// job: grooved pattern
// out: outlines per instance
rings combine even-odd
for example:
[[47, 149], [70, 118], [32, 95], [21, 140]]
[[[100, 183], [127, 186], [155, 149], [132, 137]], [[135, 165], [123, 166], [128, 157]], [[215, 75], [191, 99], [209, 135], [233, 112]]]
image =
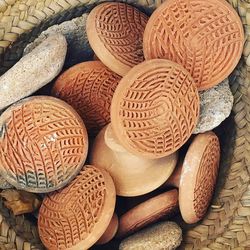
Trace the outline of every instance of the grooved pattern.
[[143, 34], [148, 18], [145, 14], [141, 12], [137, 9], [127, 4], [121, 3], [110, 3], [102, 5], [99, 9], [95, 17], [95, 28], [98, 35], [100, 39], [105, 47], [109, 52], [113, 56], [120, 62], [127, 66], [132, 67], [136, 65], [144, 60], [143, 51]]
[[117, 85], [121, 78], [121, 77], [111, 71], [99, 61], [94, 62], [85, 62], [77, 65], [64, 72], [57, 80], [54, 86], [52, 94], [65, 101], [75, 108], [82, 118], [88, 130], [90, 135], [96, 135], [104, 126], [110, 122], [110, 109], [112, 97]]
[[224, 1], [210, 0], [206, 1], [200, 0], [167, 0], [151, 17], [146, 28], [144, 36], [144, 53], [146, 59], [161, 58], [165, 58], [171, 60], [180, 64], [189, 71], [194, 79], [199, 90], [203, 90], [211, 87], [217, 84], [223, 80], [230, 74], [237, 64], [240, 58], [242, 52], [244, 40], [244, 35], [242, 25], [239, 18], [232, 7]]
[[100, 170], [92, 166], [86, 166], [80, 173], [74, 181], [67, 187], [46, 197], [40, 209], [38, 222], [39, 228], [39, 233], [42, 240], [46, 247], [50, 249], [67, 249], [74, 246], [80, 242], [85, 240], [93, 231], [97, 222], [100, 218], [107, 193], [104, 176]]
[[1, 122], [0, 131], [0, 151], [1, 173], [15, 187], [35, 192], [47, 192], [58, 188], [67, 183], [80, 169], [86, 158], [88, 144], [86, 130], [83, 124], [73, 110], [64, 103], [54, 98], [35, 97], [30, 99], [28, 98], [4, 112]]
[[203, 218], [211, 201], [212, 195], [213, 195], [217, 177], [220, 157], [220, 147], [218, 139], [216, 136], [211, 136], [204, 151], [199, 167], [195, 183], [194, 195], [194, 199], [193, 203], [195, 212], [198, 218]]
[[193, 80], [189, 73], [179, 65], [166, 60], [155, 59], [145, 62], [133, 68], [121, 81], [116, 90], [112, 103], [111, 115], [112, 121], [112, 125], [117, 136], [125, 148], [138, 154], [147, 156], [151, 158], [156, 158], [168, 155], [174, 152], [184, 144], [191, 134], [196, 124], [199, 111], [199, 100], [198, 93]]

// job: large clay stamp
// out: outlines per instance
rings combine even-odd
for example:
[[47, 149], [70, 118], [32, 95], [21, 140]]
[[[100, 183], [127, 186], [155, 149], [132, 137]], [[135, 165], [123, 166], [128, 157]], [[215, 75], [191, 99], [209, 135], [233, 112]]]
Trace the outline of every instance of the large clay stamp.
[[142, 203], [131, 209], [124, 214], [120, 217], [119, 226], [117, 236], [119, 237], [123, 237], [133, 233], [145, 227], [150, 224], [155, 222], [164, 217], [173, 215], [178, 209], [178, 192], [175, 188], [174, 190], [168, 191], [154, 197]]
[[148, 18], [146, 15], [134, 7], [124, 3], [111, 2], [109, 3], [104, 3], [99, 5], [92, 10], [88, 16], [86, 28], [89, 41], [92, 48], [99, 59], [108, 67], [113, 71], [122, 76], [126, 74], [131, 68], [144, 60], [143, 51], [143, 34]]
[[165, 58], [180, 64], [189, 71], [194, 79], [199, 90], [204, 90], [214, 86], [224, 80], [233, 70], [236, 66], [241, 56], [244, 42], [244, 33], [241, 21], [238, 15], [231, 5], [224, 0], [192, 0], [188, 1], [184, 0], [168, 0], [163, 3], [151, 16], [146, 27], [143, 40], [144, 55], [146, 59]]
[[43, 201], [39, 214], [38, 223], [39, 235], [46, 248], [53, 250], [64, 249], [87, 249], [93, 245], [102, 235], [105, 231], [109, 224], [113, 215], [115, 204], [115, 188], [112, 179], [106, 171], [97, 168], [93, 166], [85, 166], [78, 176], [65, 188], [48, 195]]
[[38, 96], [25, 99], [8, 108], [0, 117], [0, 173], [7, 181], [17, 188], [26, 190], [31, 192], [42, 193], [53, 191], [64, 186], [74, 178], [83, 166], [87, 155], [88, 147], [88, 139], [86, 129], [80, 117], [74, 109], [66, 103], [56, 98], [44, 96]]
[[75, 108], [82, 118], [90, 135], [95, 135], [103, 127], [110, 122], [110, 109], [112, 97], [116, 87], [121, 78], [121, 77], [109, 70], [104, 64], [99, 61], [94, 61], [92, 62], [84, 62], [76, 65], [67, 70], [58, 78], [53, 88], [52, 93], [55, 96], [65, 101]]
[[111, 106], [111, 121], [114, 132], [121, 144], [130, 152], [141, 157], [152, 158], [160, 158], [171, 154], [180, 148], [188, 139], [192, 133], [196, 125], [199, 114], [199, 99], [198, 92], [193, 79], [187, 71], [180, 65], [164, 59], [152, 59], [144, 62], [136, 66], [121, 80], [116, 89], [113, 98]]

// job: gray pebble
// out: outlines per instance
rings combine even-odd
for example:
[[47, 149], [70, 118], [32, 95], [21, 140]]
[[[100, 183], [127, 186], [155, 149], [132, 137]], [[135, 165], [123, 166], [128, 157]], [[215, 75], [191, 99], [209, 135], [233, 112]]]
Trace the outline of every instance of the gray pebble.
[[64, 36], [59, 34], [54, 35], [50, 36], [35, 48], [31, 52], [24, 56], [10, 69], [4, 74], [0, 78], [0, 110], [21, 99], [30, 95], [39, 89], [44, 86], [52, 80], [61, 72], [64, 62], [66, 54], [67, 48], [67, 44]]
[[66, 21], [58, 25], [54, 25], [50, 27], [46, 30], [41, 33], [37, 39], [35, 39], [33, 43], [27, 45], [27, 46], [24, 50], [24, 54], [29, 52], [35, 47], [39, 44], [51, 34], [60, 33], [65, 36], [68, 45], [68, 49], [67, 56], [65, 62], [65, 67], [67, 68], [72, 66], [83, 61], [89, 60], [91, 58], [92, 60], [93, 52], [88, 41], [86, 31], [86, 26], [87, 14], [84, 14], [80, 17], [76, 18], [69, 21]]
[[129, 237], [122, 241], [119, 247], [119, 250], [170, 250], [175, 249], [181, 244], [182, 238], [182, 231], [180, 227], [176, 223], [172, 222], [162, 222], [142, 230]]
[[205, 132], [211, 130], [220, 125], [222, 121], [223, 121], [230, 115], [233, 105], [234, 99], [227, 79], [218, 85], [208, 90], [200, 92], [200, 114], [198, 123], [193, 133], [196, 134]]

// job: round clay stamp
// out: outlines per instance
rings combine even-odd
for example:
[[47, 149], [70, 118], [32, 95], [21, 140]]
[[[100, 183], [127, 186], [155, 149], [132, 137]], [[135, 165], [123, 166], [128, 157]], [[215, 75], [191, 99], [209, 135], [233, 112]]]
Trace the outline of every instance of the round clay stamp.
[[176, 152], [168, 156], [156, 159], [148, 159], [136, 156], [128, 152], [119, 142], [113, 132], [111, 125], [110, 124], [102, 129], [95, 139], [90, 152], [90, 163], [96, 166], [101, 167], [107, 171], [111, 176], [115, 185], [117, 195], [131, 197], [145, 194], [154, 190], [163, 184], [170, 176], [174, 170], [178, 159], [178, 153]]
[[220, 156], [220, 146], [218, 137], [212, 132], [206, 132], [206, 133], [197, 135], [192, 143], [189, 148], [184, 160], [182, 169], [181, 174], [179, 188], [179, 197], [180, 209], [183, 219], [188, 223], [195, 223], [204, 217], [212, 198], [216, 182], [217, 175], [219, 166]]
[[117, 237], [124, 237], [137, 231], [148, 225], [157, 221], [161, 218], [167, 216], [171, 216], [177, 211], [178, 207], [178, 192], [175, 188], [173, 190], [163, 193], [152, 198], [142, 203], [131, 209], [120, 217], [118, 232], [117, 233]]
[[199, 99], [198, 92], [193, 79], [187, 71], [180, 65], [164, 59], [154, 59], [143, 62], [131, 69], [127, 75], [123, 77], [115, 91], [111, 106], [111, 121], [114, 132], [121, 144], [129, 151], [134, 154], [148, 158], [159, 158], [169, 155], [177, 150], [187, 141], [195, 127], [199, 116]]
[[116, 87], [121, 78], [121, 77], [111, 71], [100, 61], [92, 61], [90, 62], [83, 62], [72, 67], [66, 71], [57, 79], [52, 91], [53, 95], [69, 103], [79, 114], [82, 118], [90, 135], [96, 135], [100, 129], [110, 122], [110, 109], [112, 97]]
[[77, 112], [68, 104], [54, 97], [39, 96], [24, 99], [8, 108], [0, 117], [0, 173], [6, 180], [18, 189], [23, 189], [30, 192], [41, 193], [49, 192], [63, 187], [75, 177], [83, 166], [86, 159], [88, 148], [88, 138], [85, 126]]
[[126, 74], [133, 66], [138, 64], [144, 60], [143, 51], [143, 33], [145, 29], [148, 17], [137, 9], [125, 3], [110, 2], [101, 4], [94, 8], [90, 13], [87, 20], [86, 28], [87, 34], [90, 44], [96, 55], [106, 66], [116, 73], [122, 76]]
[[143, 40], [143, 45], [144, 55], [146, 59], [163, 58], [168, 59], [180, 64], [190, 72], [199, 90], [204, 90], [212, 87], [226, 79], [236, 66], [241, 56], [244, 42], [244, 33], [241, 21], [238, 15], [231, 5], [223, 0], [192, 0], [188, 1], [184, 0], [167, 0], [151, 15], [146, 27]]
[[116, 197], [114, 184], [109, 174], [105, 171], [89, 165], [90, 166], [85, 166], [78, 176], [65, 188], [48, 195], [43, 201], [42, 205], [39, 212], [38, 225], [40, 238], [47, 249], [55, 250], [60, 249], [87, 249], [93, 245], [102, 235], [105, 231], [109, 224], [113, 215]]

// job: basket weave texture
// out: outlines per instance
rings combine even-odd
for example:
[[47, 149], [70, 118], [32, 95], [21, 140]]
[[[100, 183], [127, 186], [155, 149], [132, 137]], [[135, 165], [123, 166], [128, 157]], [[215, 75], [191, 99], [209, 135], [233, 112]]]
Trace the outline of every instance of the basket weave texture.
[[[245, 29], [246, 41], [241, 62], [230, 78], [230, 84], [235, 100], [232, 114], [219, 131], [222, 136], [222, 159], [216, 191], [212, 205], [205, 219], [200, 223], [189, 228], [185, 227], [183, 249], [233, 249], [237, 250], [250, 249], [250, 1], [229, 0], [241, 17]], [[0, 0], [0, 70], [1, 74], [11, 67], [21, 57], [24, 47], [49, 26], [71, 19], [89, 11], [97, 4], [105, 1], [91, 0]], [[38, 236], [36, 225], [25, 216], [15, 216], [6, 209], [0, 200], [0, 249], [16, 249], [20, 250], [43, 249]], [[149, 13], [161, 4], [162, 0], [128, 0], [124, 1], [140, 7]]]

